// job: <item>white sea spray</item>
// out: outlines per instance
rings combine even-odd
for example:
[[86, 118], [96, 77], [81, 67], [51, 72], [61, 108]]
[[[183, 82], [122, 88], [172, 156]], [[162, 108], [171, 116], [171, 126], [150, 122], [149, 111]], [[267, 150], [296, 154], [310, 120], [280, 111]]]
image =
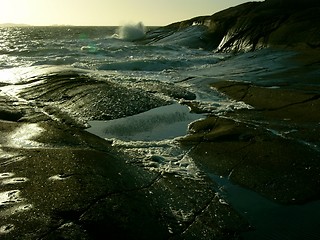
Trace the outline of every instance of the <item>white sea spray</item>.
[[140, 23], [132, 24], [132, 23], [121, 26], [118, 30], [118, 37], [121, 39], [128, 41], [133, 41], [138, 40], [144, 38], [146, 33], [146, 29], [143, 23], [142, 22], [138, 22]]

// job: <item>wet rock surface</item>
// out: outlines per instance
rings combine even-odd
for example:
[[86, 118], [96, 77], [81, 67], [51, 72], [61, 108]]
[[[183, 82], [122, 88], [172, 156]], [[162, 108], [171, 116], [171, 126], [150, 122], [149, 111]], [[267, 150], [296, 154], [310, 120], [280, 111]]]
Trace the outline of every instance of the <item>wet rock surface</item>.
[[312, 49], [319, 48], [320, 35], [319, 34], [319, 2], [315, 0], [302, 1], [277, 1], [269, 0], [262, 2], [250, 2], [239, 5], [216, 13], [211, 16], [200, 16], [187, 20], [171, 24], [162, 28], [161, 31], [157, 30], [149, 32], [144, 42], [164, 42], [168, 39], [172, 39], [177, 35], [182, 35], [189, 32], [197, 32], [200, 33], [194, 37], [199, 40], [181, 41], [178, 43], [189, 47], [210, 49], [222, 52], [229, 52], [250, 51], [267, 47], [295, 48], [296, 49]]
[[[318, 61], [307, 53], [303, 53], [290, 58], [300, 62], [300, 66], [288, 71], [281, 71], [276, 74], [272, 72], [249, 82], [231, 81], [213, 81], [210, 87], [237, 101], [241, 101], [251, 106], [251, 109], [243, 109], [227, 113], [220, 116], [212, 116], [194, 123], [190, 127], [190, 134], [181, 140], [182, 144], [195, 146], [190, 154], [195, 161], [201, 163], [203, 170], [227, 177], [235, 183], [251, 189], [276, 202], [288, 204], [304, 203], [313, 200], [319, 199], [319, 167], [320, 151], [319, 147], [320, 139], [317, 133], [320, 131], [320, 117], [319, 113], [320, 101], [319, 88], [314, 84], [318, 79], [317, 75], [308, 75], [312, 70], [306, 66], [316, 66]], [[293, 73], [301, 81], [295, 81], [292, 75]], [[279, 77], [281, 82], [276, 81]]]
[[[246, 226], [244, 221], [228, 206], [220, 204], [210, 183], [204, 179], [195, 182], [187, 179], [181, 179], [169, 174], [160, 175], [126, 163], [124, 159], [117, 157], [103, 140], [94, 138], [92, 143], [84, 142], [72, 147], [68, 144], [60, 147], [40, 147], [33, 149], [20, 149], [9, 147], [2, 147], [1, 200], [2, 238], [8, 239], [99, 239], [101, 235], [114, 239], [121, 237], [125, 239], [148, 239], [152, 237], [157, 239], [174, 238], [179, 239], [183, 236], [214, 236], [219, 239], [225, 239], [236, 236], [237, 231]], [[94, 144], [95, 148], [87, 147]], [[202, 222], [208, 222], [206, 227]], [[87, 138], [81, 135], [82, 140]], [[103, 151], [96, 148], [103, 148]], [[218, 212], [222, 214], [213, 214]]]
[[[214, 115], [212, 108], [204, 109], [194, 93], [177, 84], [154, 81], [122, 82], [96, 78], [84, 72], [62, 69], [40, 69], [41, 73], [25, 75], [18, 81], [11, 84], [3, 83], [0, 89], [0, 239], [99, 239], [103, 236], [112, 239], [241, 239], [243, 232], [254, 230], [247, 215], [228, 202], [221, 179], [227, 179], [227, 183], [249, 189], [273, 203], [283, 204], [276, 210], [291, 206], [304, 205], [315, 201], [307, 218], [313, 221], [308, 233], [317, 240], [319, 236], [314, 223], [318, 217], [320, 158], [319, 144], [320, 116], [318, 111], [320, 106], [319, 71], [318, 35], [313, 33], [318, 21], [317, 5], [303, 5], [301, 12], [291, 8], [279, 14], [274, 1], [262, 3], [248, 3], [221, 12], [209, 17], [201, 17], [175, 24], [149, 34], [144, 41], [155, 43], [187, 27], [189, 33], [196, 31], [193, 41], [187, 41], [187, 46], [213, 49], [219, 46], [220, 51], [245, 51], [273, 45], [309, 49], [293, 55], [292, 61], [297, 61], [296, 67], [283, 67], [269, 72], [268, 66], [261, 66], [254, 54], [250, 55], [252, 66], [242, 69], [235, 62], [241, 63], [240, 55], [223, 73], [224, 61], [211, 67], [208, 78], [195, 74], [187, 76], [183, 83], [207, 81], [206, 88], [233, 100], [235, 104], [227, 111]], [[149, 142], [150, 145], [113, 140], [105, 140], [85, 131], [89, 120], [110, 120], [142, 113], [154, 108], [171, 104], [176, 100], [190, 107], [191, 111], [209, 114], [205, 119], [192, 123], [187, 136], [170, 141]], [[290, 42], [286, 37], [298, 23], [303, 31], [293, 34]], [[278, 56], [272, 53], [269, 61], [276, 61]], [[242, 198], [243, 190], [236, 197]], [[295, 228], [301, 224], [298, 219]], [[36, 72], [36, 67], [30, 70]]]
[[[219, 92], [239, 103], [248, 104], [249, 108], [227, 111], [223, 114], [209, 116], [190, 125], [188, 135], [176, 141], [163, 141], [141, 145], [102, 139], [84, 130], [85, 124], [89, 119], [100, 119], [103, 114], [113, 117], [142, 112], [154, 106], [170, 104], [174, 98], [183, 98], [182, 103], [195, 110], [194, 94], [177, 85], [155, 82], [141, 82], [135, 85], [129, 82], [117, 87], [112, 81], [95, 79], [85, 74], [65, 71], [53, 72], [2, 87], [0, 92], [1, 132], [0, 214], [1, 218], [0, 234], [2, 239], [98, 239], [102, 235], [110, 238], [139, 239], [241, 239], [244, 232], [254, 230], [244, 213], [229, 203], [219, 179], [225, 178], [231, 183], [254, 191], [272, 202], [288, 205], [305, 204], [319, 199], [319, 152], [319, 90], [316, 86], [318, 58], [308, 52], [298, 55], [293, 55], [292, 59], [299, 62], [299, 67], [260, 75], [258, 80], [249, 82], [223, 81], [213, 78], [207, 87]], [[88, 94], [99, 90], [105, 99], [115, 99], [113, 87], [121, 89], [131, 88], [137, 96], [129, 96], [129, 100], [137, 98], [150, 102], [140, 106], [139, 101], [131, 102], [129, 106], [115, 105], [116, 115], [105, 105], [94, 108], [92, 104], [102, 97], [97, 94]], [[304, 76], [304, 82], [296, 81], [291, 76]], [[74, 101], [78, 94], [83, 96], [83, 101]], [[198, 77], [190, 77], [185, 81], [196, 81]], [[312, 234], [318, 236], [310, 226]], [[196, 111], [204, 111], [199, 107]]]
[[52, 73], [41, 78], [33, 79], [32, 86], [27, 87], [20, 91], [19, 96], [28, 101], [43, 108], [49, 115], [58, 115], [65, 116], [64, 121], [68, 121], [67, 117], [71, 117], [70, 121], [76, 122], [79, 120], [83, 122], [90, 120], [107, 120], [135, 114], [163, 105], [169, 104], [166, 101], [140, 90], [136, 88], [130, 88], [129, 92], [127, 87], [115, 82], [107, 81], [99, 81], [79, 73], [75, 72], [63, 72]]
[[[0, 122], [1, 133], [0, 213], [1, 217], [0, 232], [1, 239], [99, 239], [102, 235], [111, 239], [191, 239], [195, 237], [199, 239], [224, 239], [237, 238], [239, 231], [249, 228], [246, 221], [216, 194], [215, 185], [204, 175], [200, 175], [195, 179], [181, 176], [173, 171], [152, 171], [147, 167], [137, 163], [133, 157], [107, 141], [85, 131], [82, 123], [91, 118], [101, 120], [101, 114], [108, 114], [115, 119], [117, 112], [112, 111], [108, 112], [108, 107], [100, 101], [96, 108], [92, 104], [97, 98], [101, 99], [97, 92], [104, 95], [105, 103], [111, 102], [115, 97], [113, 87], [121, 93], [121, 87], [109, 82], [101, 82], [77, 73], [63, 72], [54, 72], [4, 87], [1, 92], [0, 111], [4, 113]], [[160, 105], [169, 104], [166, 100], [138, 87], [128, 98], [128, 103], [133, 104], [114, 106], [121, 114], [129, 115]], [[172, 99], [172, 91], [179, 92], [179, 98], [183, 95], [193, 98], [191, 92], [174, 90], [174, 85], [169, 94]], [[145, 99], [144, 105], [134, 101], [136, 97]], [[79, 94], [83, 97], [81, 101], [75, 101]], [[102, 105], [105, 112], [100, 111]]]
[[[196, 148], [192, 151], [191, 156], [197, 162], [201, 163], [203, 170], [227, 177], [235, 183], [251, 189], [275, 201], [286, 204], [291, 203], [304, 203], [312, 200], [319, 199], [319, 181], [316, 179], [319, 174], [319, 151], [311, 148], [309, 144], [305, 144], [290, 138], [290, 131], [278, 135], [271, 132], [267, 129], [262, 130], [258, 130], [254, 124], [246, 123], [241, 123], [231, 120], [212, 117], [196, 124], [191, 128], [195, 133], [182, 140], [183, 144], [197, 143]], [[312, 129], [317, 132], [320, 129]]]

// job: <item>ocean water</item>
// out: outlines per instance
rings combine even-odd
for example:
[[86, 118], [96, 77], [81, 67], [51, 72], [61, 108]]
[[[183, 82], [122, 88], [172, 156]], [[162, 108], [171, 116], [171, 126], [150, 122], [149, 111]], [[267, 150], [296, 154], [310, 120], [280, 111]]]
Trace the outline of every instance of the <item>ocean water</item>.
[[213, 64], [220, 60], [220, 56], [216, 56], [209, 52], [182, 47], [176, 44], [153, 44], [141, 45], [131, 41], [142, 36], [148, 28], [135, 26], [119, 28], [120, 27], [24, 27], [0, 28], [0, 69], [19, 67], [25, 67], [46, 65], [63, 66], [70, 66], [76, 68], [97, 71], [102, 71], [106, 70], [113, 71], [154, 73], [154, 75], [160, 75], [159, 72], [182, 71], [187, 68], [197, 68], [204, 65]]

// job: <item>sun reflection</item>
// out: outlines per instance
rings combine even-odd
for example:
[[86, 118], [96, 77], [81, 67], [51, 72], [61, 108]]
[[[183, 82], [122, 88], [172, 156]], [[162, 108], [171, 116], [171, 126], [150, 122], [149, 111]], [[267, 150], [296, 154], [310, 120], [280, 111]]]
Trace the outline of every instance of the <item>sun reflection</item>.
[[[34, 67], [19, 67], [17, 68], [13, 68], [1, 69], [0, 72], [0, 82], [6, 83], [9, 84], [16, 84], [22, 82], [22, 81], [33, 77], [33, 76], [37, 76], [38, 74], [42, 74], [46, 73], [46, 67], [41, 68], [41, 67], [36, 68]], [[45, 68], [45, 70], [42, 69]], [[1, 55], [0, 57], [1, 59]]]
[[12, 191], [0, 192], [0, 207], [2, 207], [6, 205], [10, 205], [22, 202], [23, 200], [20, 196], [20, 190], [10, 190]]
[[0, 227], [0, 235], [3, 234], [5, 234], [11, 232], [13, 229], [14, 231], [15, 226], [12, 224], [7, 224]]
[[[17, 83], [19, 80], [17, 76], [19, 75], [12, 69], [4, 69], [0, 71], [0, 82], [7, 83]], [[1, 57], [3, 57], [2, 55]]]
[[33, 147], [37, 147], [41, 144], [33, 140], [34, 138], [44, 132], [44, 129], [38, 126], [38, 124], [23, 124], [23, 125], [19, 127], [16, 131], [9, 135], [8, 139], [8, 143], [10, 146], [17, 147], [27, 147], [31, 148]]

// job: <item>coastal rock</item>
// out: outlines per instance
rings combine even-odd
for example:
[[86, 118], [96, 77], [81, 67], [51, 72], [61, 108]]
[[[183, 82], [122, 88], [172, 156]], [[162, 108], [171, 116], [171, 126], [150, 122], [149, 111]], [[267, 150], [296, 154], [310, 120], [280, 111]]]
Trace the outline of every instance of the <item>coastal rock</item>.
[[[274, 201], [287, 204], [305, 203], [311, 200], [319, 199], [319, 192], [320, 182], [316, 180], [320, 172], [318, 160], [320, 156], [318, 151], [309, 146], [290, 138], [292, 133], [295, 137], [303, 137], [303, 133], [299, 136], [300, 129], [296, 133], [286, 129], [281, 131], [277, 134], [268, 130], [267, 126], [259, 126], [249, 123], [240, 123], [236, 121], [215, 117], [211, 117], [192, 125], [190, 130], [193, 134], [181, 139], [181, 143], [187, 146], [191, 144], [196, 146], [190, 154], [195, 161], [200, 164], [205, 171], [226, 177], [236, 184], [240, 185], [253, 190]], [[320, 139], [312, 139], [318, 143]]]
[[[0, 121], [2, 128], [7, 130], [7, 138], [1, 140], [0, 204], [1, 208], [0, 214], [1, 218], [0, 236], [4, 239], [98, 239], [102, 236], [112, 239], [165, 239], [169, 238], [180, 239], [184, 236], [196, 236], [200, 239], [228, 239], [236, 238], [239, 231], [247, 229], [247, 223], [230, 206], [219, 203], [220, 198], [216, 196], [212, 184], [204, 178], [198, 180], [184, 179], [169, 173], [161, 174], [147, 170], [133, 164], [128, 163], [125, 155], [119, 153], [104, 140], [80, 130], [70, 129], [62, 125], [54, 126], [43, 123], [34, 124], [22, 123], [9, 123]], [[31, 139], [19, 137], [18, 133]]]
[[[109, 82], [102, 82], [81, 74], [63, 71], [53, 72], [27, 79], [17, 84], [5, 86], [0, 93], [0, 126], [2, 134], [0, 138], [0, 235], [1, 239], [99, 239], [103, 236], [109, 239], [182, 239], [198, 237], [196, 239], [237, 239], [240, 232], [248, 229], [248, 223], [228, 204], [221, 204], [226, 201], [217, 194], [214, 184], [205, 177], [200, 175], [196, 179], [181, 176], [172, 171], [155, 171], [137, 164], [137, 160], [112, 144], [112, 141], [107, 141], [85, 131], [77, 118], [86, 119], [91, 115], [95, 118], [100, 117], [99, 107], [109, 110], [108, 106], [96, 101], [101, 100], [106, 103], [120, 96], [113, 91], [117, 87], [117, 93], [124, 94], [121, 100], [125, 102], [118, 105], [113, 104], [113, 110], [105, 113], [126, 114], [137, 113], [161, 104], [168, 104], [164, 99], [155, 97], [147, 91], [143, 91], [141, 86], [135, 90], [130, 85], [126, 85], [134, 95], [124, 93], [125, 86]], [[158, 91], [175, 95], [164, 85], [165, 91]], [[126, 102], [129, 111], [123, 106]], [[137, 97], [141, 101], [134, 102]], [[144, 152], [139, 154], [146, 157]]]
[[[195, 94], [182, 87], [168, 83], [162, 83], [158, 81], [141, 81], [136, 83], [131, 81], [116, 81], [101, 79], [95, 79], [82, 72], [61, 68], [47, 69], [40, 69], [45, 72], [33, 77], [26, 77], [21, 83], [4, 86], [4, 91], [0, 93], [0, 103], [2, 107], [0, 111], [0, 117], [5, 120], [31, 122], [35, 122], [49, 120], [53, 120], [80, 127], [87, 127], [87, 122], [91, 120], [109, 120], [134, 115], [154, 108], [171, 104], [173, 100], [187, 99], [191, 100], [195, 98]], [[10, 99], [4, 92], [11, 93], [19, 92], [12, 95]], [[19, 110], [13, 105], [20, 105]], [[30, 68], [30, 72], [37, 71], [34, 69]], [[33, 105], [32, 109], [27, 105]], [[6, 105], [11, 102], [10, 106]]]
[[[319, 72], [318, 36], [309, 28], [303, 29], [307, 24], [318, 30], [317, 5], [308, 6], [309, 1], [299, 5], [279, 10], [290, 1], [271, 1], [244, 4], [207, 17], [200, 17], [178, 23], [150, 32], [141, 43], [157, 44], [172, 43], [198, 48], [215, 49], [222, 51], [246, 51], [268, 46], [310, 48], [301, 56], [295, 56], [299, 61], [300, 68], [278, 66], [274, 72], [268, 67], [261, 67], [267, 51], [244, 56], [245, 61], [237, 71], [229, 71], [238, 67], [239, 58], [226, 59], [211, 67], [209, 77], [189, 71], [182, 85], [145, 80], [123, 80], [98, 79], [84, 71], [72, 70], [58, 67], [54, 69], [41, 68], [42, 73], [38, 75], [36, 66], [30, 68], [32, 77], [21, 75], [15, 83], [2, 83], [0, 94], [0, 220], [0, 238], [29, 240], [40, 239], [98, 239], [102, 237], [110, 239], [216, 239], [220, 240], [242, 239], [243, 232], [253, 230], [250, 217], [245, 210], [235, 207], [228, 198], [228, 184], [244, 187], [240, 192], [236, 192], [236, 202], [241, 204], [243, 192], [249, 189], [264, 200], [281, 205], [272, 211], [285, 210], [285, 221], [289, 221], [286, 208], [282, 206], [302, 205], [319, 199], [320, 119], [319, 111], [320, 103]], [[194, 93], [183, 87], [192, 85], [192, 81], [200, 83], [206, 77], [208, 85], [199, 86], [210, 100], [210, 94], [217, 93], [234, 103], [243, 103], [247, 108], [231, 108], [216, 115], [208, 109], [206, 118], [190, 124], [188, 135], [177, 139], [145, 143], [115, 139], [105, 140], [85, 131], [89, 120], [109, 120], [133, 115], [180, 100], [200, 113], [204, 112]], [[308, 236], [320, 237], [316, 227], [319, 209], [317, 204], [305, 217], [315, 219], [313, 224], [304, 229]], [[275, 219], [258, 217], [267, 234], [274, 233], [268, 228]], [[274, 61], [285, 53], [271, 53], [267, 61]], [[292, 28], [299, 22], [300, 33], [294, 33]], [[250, 65], [250, 69], [241, 69], [245, 65]], [[256, 205], [255, 198], [248, 204]], [[293, 34], [289, 40], [286, 34]], [[294, 228], [300, 223], [298, 218]]]
[[[100, 81], [92, 78], [82, 73], [69, 71], [64, 69], [60, 69], [53, 72], [48, 71], [45, 75], [30, 79], [26, 79], [25, 87], [21, 89], [19, 96], [28, 101], [31, 102], [47, 115], [69, 123], [81, 126], [89, 120], [107, 120], [136, 114], [160, 106], [167, 105], [168, 101], [152, 95], [138, 88], [130, 87], [130, 91], [128, 91], [128, 86], [115, 82], [102, 80]], [[32, 87], [27, 86], [32, 81]]]
[[152, 42], [157, 42], [170, 41], [171, 36], [179, 34], [183, 36], [183, 32], [188, 32], [193, 28], [202, 29], [201, 34], [198, 34], [196, 42], [190, 39], [189, 42], [185, 40], [178, 43], [191, 47], [215, 50], [222, 52], [229, 52], [250, 51], [262, 48], [269, 47], [306, 48], [318, 48], [320, 45], [319, 25], [320, 19], [319, 15], [320, 5], [318, 1], [314, 0], [309, 0], [302, 3], [298, 1], [278, 1], [250, 2], [239, 5], [216, 13], [211, 16], [202, 16], [171, 24], [160, 29], [148, 33], [145, 41]]
[[[319, 162], [320, 157], [319, 153], [320, 140], [318, 132], [320, 131], [320, 115], [318, 110], [320, 106], [319, 69], [319, 55], [316, 50], [312, 50], [295, 52], [282, 59], [276, 57], [282, 67], [272, 71], [268, 70], [247, 72], [243, 77], [242, 70], [243, 65], [235, 65], [242, 59], [249, 57], [252, 64], [256, 62], [265, 66], [269, 66], [267, 59], [276, 60], [267, 56], [266, 51], [272, 51], [267, 49], [251, 53], [245, 53], [238, 59], [230, 63], [236, 67], [220, 72], [208, 81], [212, 89], [235, 101], [247, 104], [251, 108], [236, 109], [217, 116], [213, 115], [203, 120], [192, 123], [189, 129], [189, 135], [181, 139], [182, 145], [195, 147], [190, 153], [196, 163], [200, 162], [204, 171], [228, 178], [236, 184], [249, 188], [273, 201], [288, 204], [306, 203], [320, 198], [318, 177], [320, 173]], [[235, 68], [240, 68], [240, 74], [235, 74]], [[218, 68], [226, 67], [225, 63]], [[230, 70], [231, 76], [227, 74]]]

